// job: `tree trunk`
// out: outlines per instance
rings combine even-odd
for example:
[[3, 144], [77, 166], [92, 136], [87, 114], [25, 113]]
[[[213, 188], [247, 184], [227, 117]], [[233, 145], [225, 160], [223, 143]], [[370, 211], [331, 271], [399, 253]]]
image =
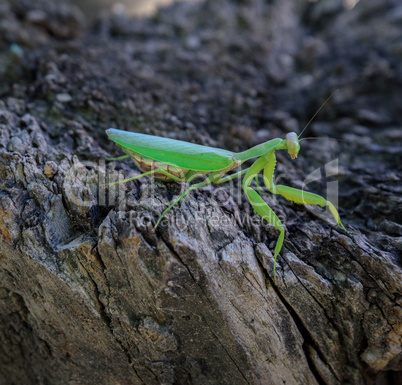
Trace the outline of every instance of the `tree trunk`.
[[[400, 103], [402, 80], [402, 51], [401, 6], [392, 0], [302, 2], [250, 0], [239, 1], [217, 0], [173, 5], [146, 19], [134, 19], [122, 14], [104, 14], [91, 25], [77, 8], [66, 2], [5, 0], [0, 7], [0, 325], [0, 384], [299, 384], [397, 384], [401, 368], [401, 290], [402, 206], [401, 191], [402, 111]], [[273, 250], [279, 235], [273, 226], [260, 220], [241, 191], [241, 180], [193, 191], [175, 206], [156, 230], [152, 229], [161, 213], [186, 186], [145, 178], [109, 187], [102, 185], [138, 172], [131, 161], [104, 162], [106, 157], [122, 155], [117, 146], [106, 137], [105, 130], [110, 127], [183, 140], [238, 152], [291, 131], [299, 132], [333, 90], [338, 89], [302, 136], [337, 138], [302, 142], [299, 157], [293, 162], [285, 151], [277, 152], [276, 182], [313, 191], [337, 201], [346, 232], [332, 224], [327, 212], [292, 203], [263, 191], [262, 196], [283, 222], [287, 235], [273, 275]]]

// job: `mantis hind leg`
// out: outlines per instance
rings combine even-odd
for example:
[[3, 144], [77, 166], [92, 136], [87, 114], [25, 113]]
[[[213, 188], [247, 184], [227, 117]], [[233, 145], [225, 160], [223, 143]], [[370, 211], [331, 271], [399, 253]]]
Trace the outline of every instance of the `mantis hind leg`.
[[177, 176], [170, 173], [163, 169], [158, 168], [144, 173], [131, 178], [126, 179], [124, 180], [102, 185], [102, 187], [116, 185], [129, 182], [130, 181], [138, 179], [145, 176], [155, 174], [155, 173], [164, 175], [170, 178], [175, 181], [180, 182], [184, 182], [187, 180], [183, 177], [184, 178], [177, 177]]

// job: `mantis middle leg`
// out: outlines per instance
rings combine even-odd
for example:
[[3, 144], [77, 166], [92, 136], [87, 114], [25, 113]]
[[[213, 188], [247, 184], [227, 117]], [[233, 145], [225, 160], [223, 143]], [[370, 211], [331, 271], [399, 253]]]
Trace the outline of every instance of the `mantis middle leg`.
[[118, 161], [126, 159], [130, 157], [130, 155], [123, 155], [123, 156], [112, 158], [106, 158], [106, 161]]
[[123, 180], [103, 185], [101, 186], [110, 186], [129, 182], [130, 181], [135, 180], [148, 175], [157, 174], [161, 174], [166, 176], [172, 179], [177, 182], [185, 182], [186, 180], [185, 178], [181, 178], [174, 175], [161, 168], [157, 168], [157, 169], [152, 170], [136, 176], [134, 177]]
[[[211, 183], [217, 184], [226, 182], [246, 173], [249, 170], [247, 169], [241, 171], [231, 175], [223, 177], [223, 175], [218, 173], [214, 173], [210, 174], [208, 178], [207, 178], [202, 182], [193, 185], [176, 199], [167, 209], [165, 209], [159, 218], [154, 228], [155, 229], [159, 224], [162, 219], [169, 210], [190, 192], [191, 190], [199, 188]], [[186, 179], [187, 183], [191, 181], [198, 175], [196, 173], [193, 178], [193, 175]]]
[[235, 178], [240, 176], [248, 172], [249, 168], [245, 169], [236, 173], [226, 176], [222, 176], [222, 177], [214, 181], [213, 183], [216, 184], [224, 183], [231, 180], [235, 179]]
[[203, 181], [190, 186], [187, 190], [183, 193], [171, 204], [165, 209], [157, 221], [157, 222], [154, 228], [155, 230], [167, 212], [174, 206], [191, 191], [198, 188], [205, 186], [218, 180], [221, 179], [222, 176], [223, 175], [217, 172], [216, 173], [212, 173]]

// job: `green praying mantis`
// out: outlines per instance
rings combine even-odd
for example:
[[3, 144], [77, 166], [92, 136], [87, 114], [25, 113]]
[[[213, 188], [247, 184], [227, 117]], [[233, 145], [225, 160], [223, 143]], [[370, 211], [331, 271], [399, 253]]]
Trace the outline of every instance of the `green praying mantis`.
[[[124, 131], [111, 128], [106, 131], [109, 137], [128, 154], [114, 160], [131, 157], [143, 174], [112, 184], [123, 183], [149, 175], [167, 181], [175, 181], [181, 183], [189, 183], [198, 178], [205, 176], [203, 181], [192, 185], [166, 208], [159, 218], [155, 226], [155, 229], [167, 212], [191, 191], [212, 183], [217, 184], [226, 182], [243, 175], [242, 188], [255, 211], [264, 219], [273, 225], [280, 233], [274, 252], [274, 277], [277, 257], [281, 250], [284, 241], [285, 231], [282, 223], [273, 211], [251, 185], [252, 180], [262, 171], [265, 186], [272, 194], [278, 194], [295, 203], [317, 205], [323, 207], [328, 207], [337, 223], [346, 231], [340, 219], [339, 213], [333, 204], [321, 196], [312, 193], [286, 186], [274, 184], [274, 172], [276, 164], [275, 152], [279, 150], [287, 150], [292, 160], [298, 156], [300, 148], [300, 136], [293, 132], [288, 133], [285, 139], [276, 138], [255, 146], [245, 151], [237, 153], [225, 150], [162, 137]], [[251, 166], [236, 173], [226, 175], [231, 171], [237, 168], [245, 162], [257, 158]]]

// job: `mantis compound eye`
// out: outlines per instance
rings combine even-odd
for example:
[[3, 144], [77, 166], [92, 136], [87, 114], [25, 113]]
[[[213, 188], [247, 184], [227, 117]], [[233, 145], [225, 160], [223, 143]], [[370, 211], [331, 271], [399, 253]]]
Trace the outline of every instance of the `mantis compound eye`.
[[299, 152], [300, 148], [298, 137], [296, 133], [292, 132], [286, 135], [286, 143], [289, 155], [290, 155], [292, 159], [295, 159], [297, 156]]

